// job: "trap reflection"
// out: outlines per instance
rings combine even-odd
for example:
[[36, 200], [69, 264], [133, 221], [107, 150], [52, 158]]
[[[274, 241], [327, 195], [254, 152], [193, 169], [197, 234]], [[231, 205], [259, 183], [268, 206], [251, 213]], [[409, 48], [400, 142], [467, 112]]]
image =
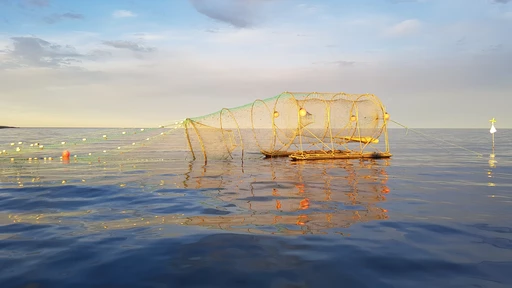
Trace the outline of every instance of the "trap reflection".
[[388, 219], [387, 210], [379, 207], [378, 204], [386, 200], [386, 195], [391, 191], [387, 185], [388, 177], [386, 170], [389, 160], [330, 160], [311, 162], [289, 162], [284, 159], [272, 159], [250, 167], [243, 167], [232, 161], [221, 162], [206, 166], [191, 163], [183, 182], [184, 187], [196, 189], [218, 189], [215, 193], [211, 193], [215, 209], [227, 211], [226, 215], [205, 215], [188, 217], [184, 224], [234, 231], [242, 231], [251, 233], [286, 234], [327, 233], [327, 229], [348, 227], [354, 223]]
[[[132, 165], [114, 166], [104, 170], [88, 166], [72, 169], [75, 178], [87, 172], [91, 178], [85, 182], [68, 179], [73, 185], [57, 183], [55, 188], [40, 184], [23, 191], [37, 197], [39, 189], [43, 189], [44, 199], [38, 198], [46, 206], [37, 206], [38, 214], [6, 212], [0, 215], [0, 222], [67, 225], [86, 233], [147, 227], [153, 231], [153, 237], [165, 237], [164, 233], [176, 225], [235, 231], [245, 233], [290, 235], [340, 233], [346, 228], [357, 223], [388, 219], [387, 210], [379, 206], [391, 191], [387, 185], [388, 177], [386, 170], [390, 160], [378, 159], [323, 160], [311, 162], [292, 162], [285, 159], [256, 159], [245, 165], [238, 161], [213, 161], [206, 166], [199, 161], [183, 162], [148, 161]], [[36, 170], [46, 184], [62, 176], [63, 170]], [[76, 208], [64, 207], [68, 200], [75, 201]]]

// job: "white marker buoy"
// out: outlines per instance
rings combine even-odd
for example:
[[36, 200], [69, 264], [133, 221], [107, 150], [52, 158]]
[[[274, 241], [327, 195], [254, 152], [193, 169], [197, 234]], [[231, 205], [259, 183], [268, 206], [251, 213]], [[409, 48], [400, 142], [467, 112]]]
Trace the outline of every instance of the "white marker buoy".
[[492, 136], [492, 154], [489, 156], [492, 158], [496, 157], [495, 156], [495, 139], [494, 135], [497, 131], [497, 130], [494, 125], [496, 122], [495, 118], [493, 118], [490, 120], [491, 124], [490, 132]]

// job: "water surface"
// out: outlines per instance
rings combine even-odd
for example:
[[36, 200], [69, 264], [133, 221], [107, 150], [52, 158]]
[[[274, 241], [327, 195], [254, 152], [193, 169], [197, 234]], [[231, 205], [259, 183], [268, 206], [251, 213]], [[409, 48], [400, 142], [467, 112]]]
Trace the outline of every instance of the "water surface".
[[[47, 143], [48, 149], [37, 152], [38, 160], [18, 157], [12, 162], [13, 154], [0, 154], [0, 287], [412, 287], [512, 287], [512, 281], [512, 132], [500, 129], [496, 135], [496, 159], [489, 159], [491, 140], [488, 130], [421, 130], [427, 137], [397, 129], [390, 132], [392, 158], [388, 160], [352, 160], [292, 162], [287, 159], [262, 159], [258, 153], [249, 152], [244, 161], [234, 160], [193, 161], [174, 134], [159, 141], [114, 156], [109, 152], [132, 142], [131, 138], [110, 137], [113, 130], [103, 129], [5, 129], [0, 131], [0, 151], [36, 141]], [[62, 143], [102, 138], [105, 133], [111, 138], [89, 155], [87, 145], [66, 146], [72, 153], [87, 154], [65, 163], [58, 159]]]

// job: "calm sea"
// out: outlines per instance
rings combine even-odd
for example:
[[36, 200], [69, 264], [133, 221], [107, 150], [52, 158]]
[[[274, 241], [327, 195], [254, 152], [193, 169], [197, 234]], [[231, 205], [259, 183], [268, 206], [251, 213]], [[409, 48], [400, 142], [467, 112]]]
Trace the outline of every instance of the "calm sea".
[[[287, 159], [263, 159], [256, 153], [248, 153], [243, 163], [237, 159], [209, 161], [207, 166], [200, 160], [192, 161], [183, 146], [172, 135], [128, 151], [124, 147], [133, 140], [113, 137], [92, 153], [88, 144], [68, 146], [61, 143], [72, 138], [85, 142], [119, 130], [85, 129], [34, 129], [0, 129], [0, 146], [9, 149], [22, 145], [28, 151], [28, 143], [39, 141], [46, 144], [47, 160], [10, 159], [13, 154], [0, 156], [0, 287], [149, 287], [463, 287], [512, 287], [512, 130], [499, 129], [496, 135], [496, 158], [490, 160], [491, 136], [488, 129], [460, 130], [418, 130], [429, 136], [392, 128], [390, 135], [392, 158], [388, 160], [352, 160], [292, 162]], [[72, 153], [72, 160], [65, 164], [58, 159], [61, 150], [60, 144]], [[126, 153], [113, 155], [115, 148]], [[74, 158], [73, 153], [88, 156]]]

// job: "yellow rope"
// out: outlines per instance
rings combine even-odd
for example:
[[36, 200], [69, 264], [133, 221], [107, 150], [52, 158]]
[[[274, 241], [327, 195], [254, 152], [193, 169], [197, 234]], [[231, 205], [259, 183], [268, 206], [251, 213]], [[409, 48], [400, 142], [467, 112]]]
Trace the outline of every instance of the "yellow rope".
[[415, 130], [393, 120], [388, 120], [406, 129], [406, 134], [409, 130], [428, 138], [426, 139], [431, 138], [454, 146], [470, 152], [475, 154], [479, 157], [481, 157], [484, 155], [482, 154], [477, 152], [466, 148], [461, 146], [447, 141], [433, 136], [428, 135], [422, 132]]

